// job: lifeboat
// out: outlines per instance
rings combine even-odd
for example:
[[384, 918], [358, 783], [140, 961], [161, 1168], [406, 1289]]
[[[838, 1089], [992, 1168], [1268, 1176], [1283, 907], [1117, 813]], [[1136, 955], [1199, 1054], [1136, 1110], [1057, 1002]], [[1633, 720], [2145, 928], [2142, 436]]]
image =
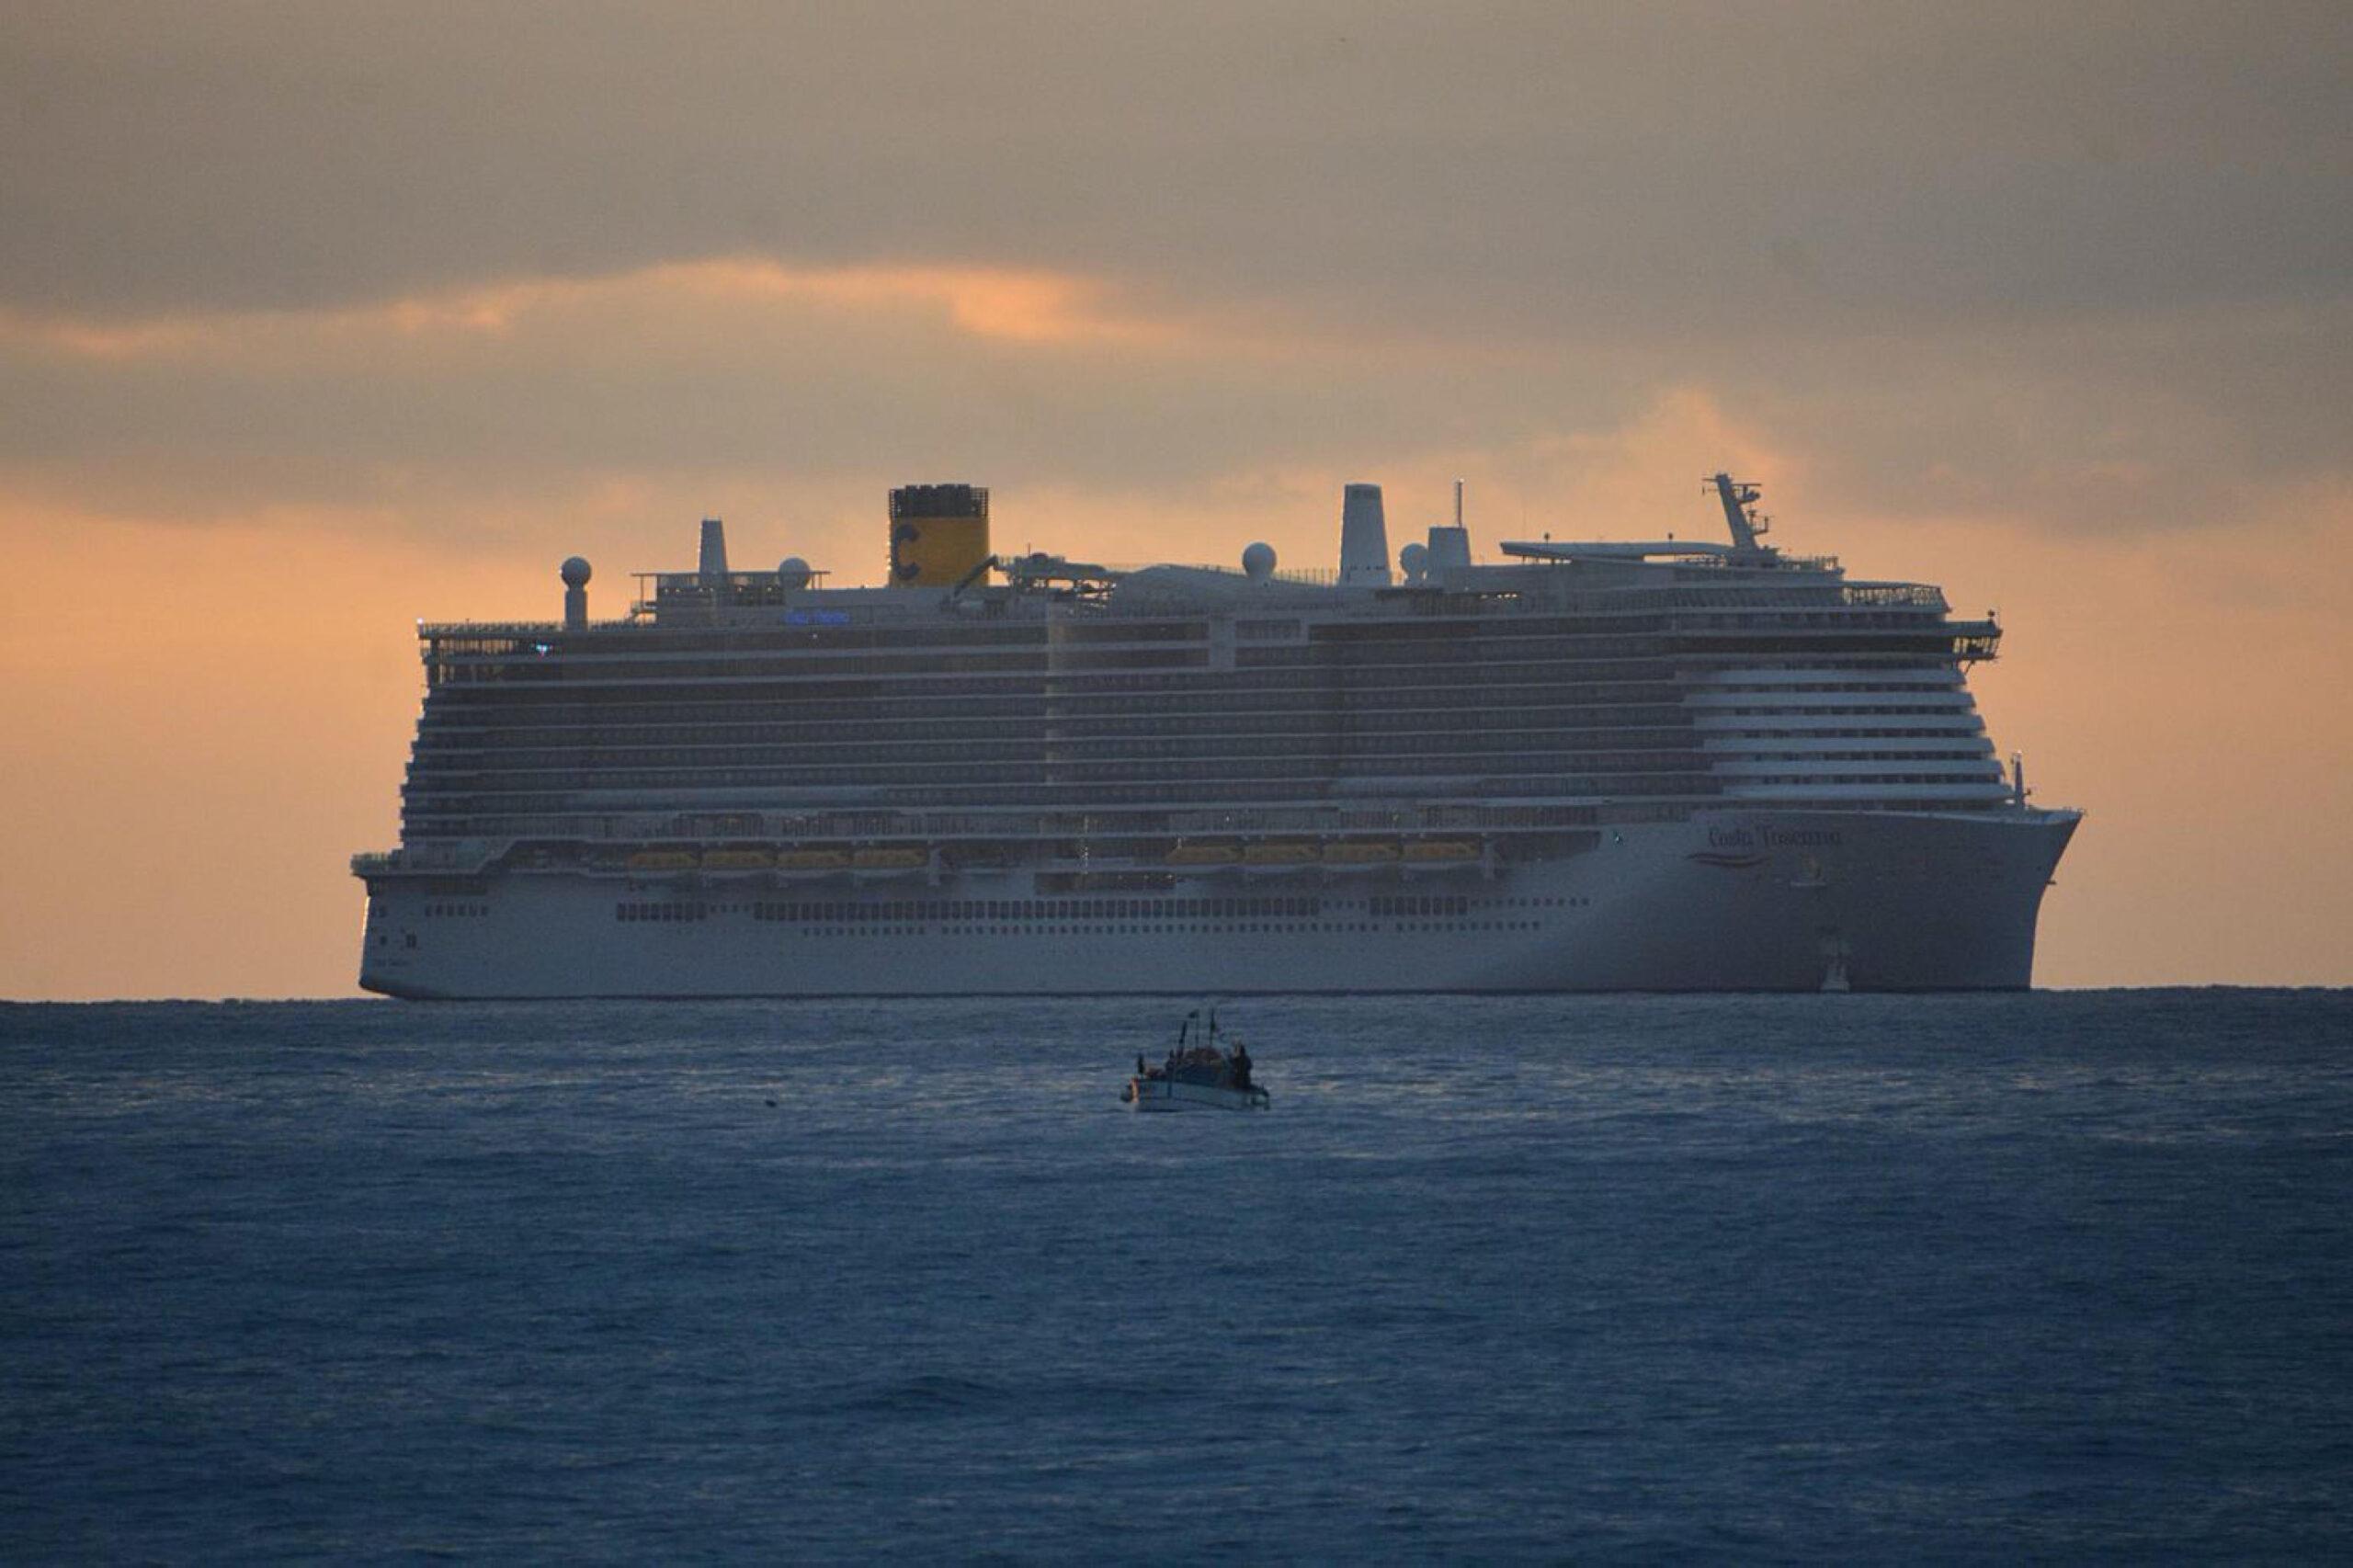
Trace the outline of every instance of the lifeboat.
[[1321, 858], [1326, 868], [1344, 870], [1368, 870], [1396, 863], [1399, 858], [1399, 848], [1394, 843], [1372, 841], [1339, 841], [1324, 845]]
[[1165, 863], [1175, 866], [1222, 866], [1234, 864], [1242, 858], [1241, 852], [1232, 844], [1180, 844], [1167, 854]]
[[1438, 865], [1460, 864], [1476, 860], [1480, 853], [1475, 843], [1461, 840], [1419, 840], [1406, 843], [1402, 848], [1402, 858], [1409, 865]]
[[925, 850], [908, 847], [871, 847], [856, 850], [850, 858], [853, 871], [869, 876], [896, 876], [922, 870], [928, 865], [929, 858]]
[[1291, 869], [1313, 864], [1319, 857], [1313, 845], [1297, 842], [1271, 842], [1248, 845], [1241, 853], [1245, 866], [1260, 869]]
[[777, 855], [775, 864], [779, 870], [820, 873], [848, 869], [851, 857], [843, 850], [824, 848], [797, 848], [782, 851]]
[[774, 858], [768, 851], [754, 849], [723, 849], [704, 852], [701, 862], [703, 869], [709, 871], [732, 871], [744, 872], [767, 870], [774, 865]]
[[631, 854], [626, 863], [626, 869], [632, 873], [650, 873], [690, 871], [696, 869], [699, 863], [697, 856], [690, 851], [642, 851]]

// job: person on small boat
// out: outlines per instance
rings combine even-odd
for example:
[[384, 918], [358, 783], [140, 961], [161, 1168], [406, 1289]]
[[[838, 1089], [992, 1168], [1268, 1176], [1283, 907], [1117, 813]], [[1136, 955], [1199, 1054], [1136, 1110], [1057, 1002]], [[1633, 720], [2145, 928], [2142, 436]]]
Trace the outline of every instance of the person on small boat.
[[1231, 1059], [1233, 1087], [1243, 1090], [1251, 1089], [1251, 1061], [1245, 1043], [1237, 1038], [1234, 1042]]

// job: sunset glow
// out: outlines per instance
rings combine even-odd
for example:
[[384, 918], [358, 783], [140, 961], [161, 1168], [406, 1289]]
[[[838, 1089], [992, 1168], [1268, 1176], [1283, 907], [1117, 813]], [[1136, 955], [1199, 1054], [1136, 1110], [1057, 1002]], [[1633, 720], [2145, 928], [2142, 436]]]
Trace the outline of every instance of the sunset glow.
[[[1473, 28], [1442, 71], [1410, 17], [1324, 28], [1269, 13], [971, 45], [1037, 91], [993, 98], [961, 133], [900, 124], [824, 86], [812, 55], [859, 69], [881, 45], [848, 18], [744, 23], [739, 53], [808, 72], [800, 99], [723, 59], [706, 62], [715, 114], [648, 100], [608, 120], [590, 63], [519, 21], [510, 57], [537, 61], [494, 138], [449, 106], [440, 42], [370, 55], [332, 31], [158, 14], [184, 57], [256, 84], [190, 129], [135, 89], [128, 43], [76, 19], [0, 58], [0, 83], [70, 67], [109, 90], [42, 96], [1, 160], [24, 221], [0, 250], [0, 509], [12, 601], [0, 625], [0, 997], [350, 994], [361, 894], [346, 858], [391, 845], [417, 696], [416, 620], [555, 617], [563, 555], [593, 559], [595, 614], [620, 614], [631, 572], [691, 565], [696, 518], [724, 515], [739, 562], [802, 554], [846, 584], [880, 580], [889, 485], [954, 477], [994, 488], [997, 542], [1111, 562], [1231, 562], [1261, 539], [1290, 567], [1333, 564], [1344, 483], [1382, 483], [1395, 540], [1441, 519], [1464, 477], [1475, 550], [1543, 534], [1633, 538], [1717, 528], [1694, 482], [1721, 467], [1763, 482], [1781, 544], [1842, 556], [1853, 575], [1942, 583], [1956, 608], [2000, 610], [2004, 657], [1972, 678], [1997, 748], [2022, 751], [2038, 801], [2089, 812], [2045, 904], [2037, 979], [2045, 984], [2345, 983], [2353, 913], [2353, 479], [2344, 102], [2306, 86], [2308, 51], [2180, 12], [2216, 63], [2188, 75], [2159, 28], [2062, 18], [1965, 37], [1867, 13], [1829, 62], [1707, 14]], [[272, 60], [370, 72], [386, 132], [338, 142]], [[1926, 30], [1950, 53], [1940, 91], [2004, 114], [1949, 114], [1881, 86]], [[2129, 63], [2045, 86], [2020, 62], [2121, 51]], [[1183, 78], [1123, 99], [1092, 85], [1149, 61]], [[1752, 116], [1719, 124], [1706, 87], [1754, 82]], [[2238, 217], [2200, 222], [2224, 167]], [[402, 161], [450, 137], [431, 174]]]

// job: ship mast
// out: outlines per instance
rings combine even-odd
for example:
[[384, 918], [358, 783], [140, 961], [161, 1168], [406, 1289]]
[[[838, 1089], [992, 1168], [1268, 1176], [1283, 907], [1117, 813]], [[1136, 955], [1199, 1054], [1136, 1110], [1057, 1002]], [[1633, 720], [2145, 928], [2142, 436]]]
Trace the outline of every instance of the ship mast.
[[1705, 482], [1719, 496], [1736, 552], [1757, 552], [1766, 548], [1758, 542], [1762, 535], [1769, 530], [1769, 520], [1756, 514], [1755, 507], [1761, 496], [1761, 488], [1754, 483], [1735, 481], [1721, 471]]

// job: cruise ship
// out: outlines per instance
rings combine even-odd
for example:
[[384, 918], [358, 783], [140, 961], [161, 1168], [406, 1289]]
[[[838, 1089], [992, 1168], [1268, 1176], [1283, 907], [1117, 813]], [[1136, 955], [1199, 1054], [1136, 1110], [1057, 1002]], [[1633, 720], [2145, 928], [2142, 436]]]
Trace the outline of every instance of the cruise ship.
[[696, 571], [643, 574], [624, 618], [591, 619], [587, 561], [562, 562], [563, 617], [541, 624], [421, 624], [424, 704], [403, 791], [400, 846], [353, 859], [367, 889], [360, 985], [408, 998], [1964, 989], [2029, 985], [2039, 906], [2080, 813], [2031, 806], [2017, 759], [2005, 772], [1965, 682], [2000, 641], [1995, 619], [1956, 618], [1935, 585], [1851, 579], [1835, 558], [1792, 554], [1768, 542], [1757, 487], [1720, 472], [1705, 482], [1722, 539], [1508, 542], [1477, 563], [1461, 514], [1391, 556], [1380, 487], [1344, 486], [1337, 570], [1284, 572], [1263, 542], [1228, 567], [1165, 564], [1126, 569], [992, 547], [988, 491], [965, 483], [911, 484], [889, 494], [887, 582], [839, 588], [797, 556], [768, 571], [731, 571], [721, 521], [704, 520]]

